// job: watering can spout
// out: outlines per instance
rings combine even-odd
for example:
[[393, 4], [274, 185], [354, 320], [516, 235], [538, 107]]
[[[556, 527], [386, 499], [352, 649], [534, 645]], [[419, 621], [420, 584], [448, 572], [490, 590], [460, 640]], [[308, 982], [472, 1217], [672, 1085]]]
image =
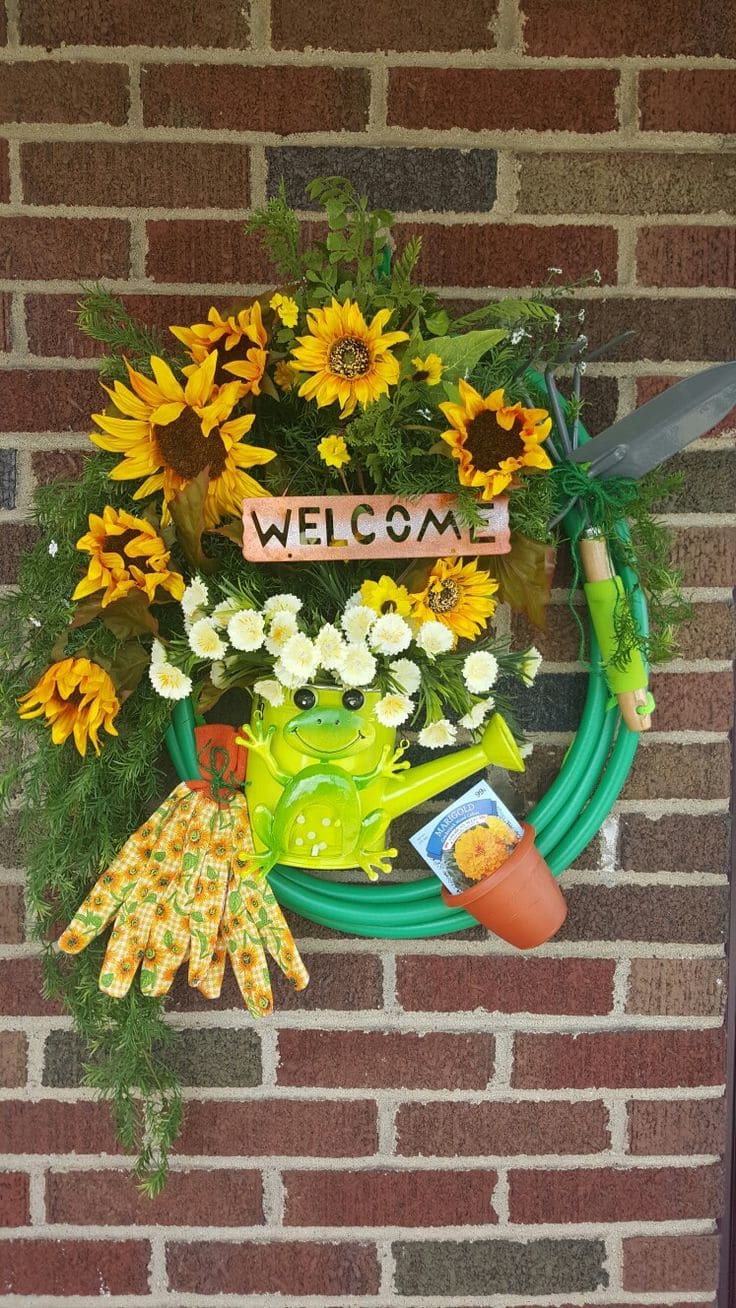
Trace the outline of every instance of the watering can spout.
[[492, 764], [510, 771], [524, 771], [524, 765], [518, 747], [508, 726], [502, 716], [496, 712], [486, 727], [480, 743], [424, 764], [398, 776], [394, 784], [386, 793], [384, 807], [392, 819]]

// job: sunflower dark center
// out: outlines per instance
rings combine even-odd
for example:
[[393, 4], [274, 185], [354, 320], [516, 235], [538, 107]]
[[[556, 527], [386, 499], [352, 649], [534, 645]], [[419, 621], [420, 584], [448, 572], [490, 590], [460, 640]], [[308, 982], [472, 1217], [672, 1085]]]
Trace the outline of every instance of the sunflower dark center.
[[457, 605], [460, 598], [460, 588], [457, 582], [451, 578], [447, 578], [437, 585], [430, 593], [427, 600], [428, 607], [434, 612], [439, 614], [451, 612]]
[[[103, 548], [105, 552], [109, 553], [113, 552], [124, 556], [129, 545], [135, 540], [139, 539], [140, 533], [133, 529], [129, 529], [121, 533], [106, 536]], [[136, 559], [137, 563], [145, 566], [146, 560], [142, 560]]]
[[367, 347], [363, 341], [354, 337], [343, 337], [333, 345], [329, 353], [329, 364], [332, 372], [349, 379], [362, 376], [370, 370], [370, 355]]
[[178, 475], [189, 480], [194, 478], [209, 464], [211, 478], [217, 478], [224, 470], [227, 454], [224, 444], [218, 432], [214, 430], [207, 438], [203, 435], [199, 418], [192, 408], [186, 408], [174, 422], [156, 429], [156, 438], [163, 461]]
[[467, 426], [468, 434], [463, 446], [469, 454], [474, 467], [483, 473], [499, 467], [503, 459], [518, 455], [521, 442], [518, 433], [522, 423], [516, 418], [513, 427], [507, 431], [498, 425], [495, 413], [484, 409]]
[[247, 361], [247, 354], [249, 350], [255, 348], [253, 342], [248, 338], [244, 336], [228, 351], [222, 342], [217, 344], [218, 360], [213, 379], [213, 385], [220, 386], [238, 380], [243, 380], [236, 377], [232, 373], [225, 370], [225, 364], [240, 363]]

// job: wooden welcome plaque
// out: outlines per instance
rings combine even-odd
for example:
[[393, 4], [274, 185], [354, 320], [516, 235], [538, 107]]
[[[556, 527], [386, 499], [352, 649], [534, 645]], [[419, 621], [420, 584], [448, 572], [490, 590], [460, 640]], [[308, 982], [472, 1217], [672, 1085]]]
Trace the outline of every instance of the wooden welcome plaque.
[[500, 497], [480, 506], [484, 526], [468, 528], [458, 520], [457, 499], [451, 494], [434, 494], [407, 500], [388, 495], [250, 498], [243, 501], [243, 554], [247, 561], [279, 563], [364, 558], [479, 555], [507, 553], [511, 549], [507, 497]]

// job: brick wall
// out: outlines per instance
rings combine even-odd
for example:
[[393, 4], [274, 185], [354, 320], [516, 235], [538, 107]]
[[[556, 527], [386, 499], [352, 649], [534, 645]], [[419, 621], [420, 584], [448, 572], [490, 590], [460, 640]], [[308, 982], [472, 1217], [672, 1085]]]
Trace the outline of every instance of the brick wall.
[[[731, 711], [729, 588], [735, 575], [734, 424], [726, 422], [681, 460], [688, 484], [668, 507], [698, 618], [684, 638], [683, 658], [655, 680], [659, 711], [615, 814], [565, 879], [571, 917], [555, 943], [525, 959], [480, 935], [413, 943], [356, 941], [296, 922], [314, 982], [298, 1000], [277, 984], [277, 1018], [255, 1028], [230, 992], [217, 1007], [178, 993], [173, 1007], [189, 1113], [170, 1188], [153, 1205], [136, 1199], [103, 1107], [79, 1083], [80, 1054], [65, 1017], [41, 998], [36, 961], [25, 938], [19, 858], [10, 829], [0, 852], [0, 991], [5, 1018], [0, 1043], [0, 1289], [39, 1307], [74, 1294], [74, 1304], [208, 1305], [212, 1302], [330, 1306], [714, 1304], [723, 1124], [723, 941], [727, 902], [728, 727]], [[253, 0], [249, 26], [246, 1], [8, 0], [0, 9], [0, 541], [0, 582], [9, 584], [31, 533], [27, 518], [32, 485], [76, 467], [96, 394], [94, 347], [76, 336], [71, 314], [80, 281], [102, 278], [154, 321], [185, 321], [219, 296], [258, 289], [269, 273], [240, 223], [284, 175], [292, 201], [303, 207], [305, 177], [346, 172], [427, 238], [422, 274], [456, 300], [534, 284], [555, 264], [572, 277], [597, 265], [603, 286], [583, 294], [591, 338], [637, 327], [637, 341], [590, 372], [588, 421], [593, 430], [687, 373], [733, 354], [736, 320], [733, 202], [736, 165], [736, 16], [721, 0], [411, 0]], [[560, 593], [550, 623], [526, 799], [549, 783], [576, 722], [583, 678]]]

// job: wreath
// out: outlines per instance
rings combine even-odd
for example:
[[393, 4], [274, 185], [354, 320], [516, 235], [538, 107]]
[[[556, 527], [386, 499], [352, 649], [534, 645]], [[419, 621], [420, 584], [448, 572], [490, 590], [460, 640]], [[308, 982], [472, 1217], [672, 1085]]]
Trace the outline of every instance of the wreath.
[[[325, 237], [305, 249], [297, 217], [280, 191], [246, 226], [261, 235], [276, 285], [255, 298], [210, 309], [206, 321], [159, 331], [135, 322], [120, 299], [100, 286], [84, 289], [78, 326], [101, 345], [102, 400], [80, 475], [36, 490], [37, 542], [23, 561], [18, 589], [2, 604], [2, 720], [11, 752], [1, 780], [4, 803], [17, 807], [27, 853], [29, 898], [48, 994], [62, 998], [88, 1048], [87, 1081], [112, 1102], [121, 1141], [138, 1152], [137, 1177], [148, 1194], [160, 1190], [181, 1119], [180, 1087], [166, 1055], [175, 1036], [164, 1020], [164, 997], [184, 962], [190, 985], [215, 998], [229, 964], [255, 1017], [272, 1009], [266, 952], [299, 989], [309, 980], [279, 905], [355, 934], [417, 936], [456, 930], [481, 918], [503, 934], [501, 908], [478, 909], [479, 898], [501, 897], [510, 862], [540, 857], [552, 917], [516, 943], [537, 944], [565, 915], [553, 880], [595, 833], [618, 793], [654, 704], [647, 689], [647, 665], [669, 658], [688, 608], [669, 560], [669, 534], [651, 513], [674, 479], [611, 474], [611, 450], [586, 458], [582, 387], [586, 365], [607, 347], [590, 348], [583, 319], [557, 269], [530, 298], [498, 300], [457, 316], [414, 278], [422, 247], [414, 237], [396, 249], [389, 212], [372, 210], [344, 179], [313, 181], [309, 196], [325, 212]], [[514, 817], [483, 806], [466, 822], [453, 873], [469, 872], [465, 893], [441, 892], [437, 879], [391, 885], [390, 820], [493, 764], [523, 769], [525, 704], [542, 659], [535, 647], [516, 649], [498, 619], [505, 605], [543, 627], [558, 551], [572, 543], [571, 617], [592, 670], [581, 728], [553, 787], [514, 836]], [[584, 578], [594, 630], [588, 641], [572, 600]], [[362, 885], [322, 878], [324, 870], [356, 867], [366, 874]], [[161, 805], [165, 744], [179, 780]], [[59, 921], [69, 922], [57, 946], [49, 938]]]

